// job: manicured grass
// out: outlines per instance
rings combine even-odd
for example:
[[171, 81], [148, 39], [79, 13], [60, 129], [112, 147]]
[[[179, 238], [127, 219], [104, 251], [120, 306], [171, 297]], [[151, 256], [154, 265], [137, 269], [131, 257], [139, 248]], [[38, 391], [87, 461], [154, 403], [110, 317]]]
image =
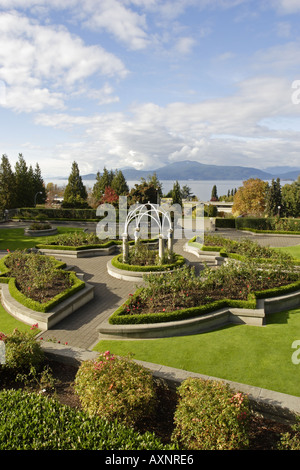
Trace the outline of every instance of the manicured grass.
[[[24, 228], [4, 229], [0, 228], [0, 250], [5, 250], [9, 249], [11, 251], [19, 249], [21, 250], [33, 247], [40, 243], [43, 243], [48, 237], [31, 237], [24, 235]], [[58, 227], [58, 234], [62, 233], [78, 231], [83, 231], [79, 228], [62, 227]]]
[[292, 343], [296, 340], [300, 340], [300, 309], [268, 315], [267, 320], [267, 326], [261, 327], [242, 325], [228, 326], [218, 330], [201, 334], [188, 336], [148, 340], [104, 340], [99, 342], [95, 349], [100, 352], [109, 350], [113, 353], [121, 355], [133, 354], [134, 359], [163, 365], [259, 387], [300, 397], [300, 365], [293, 364], [292, 355], [295, 351], [292, 347]]
[[[16, 327], [19, 331], [29, 331], [31, 327], [31, 325], [27, 325], [22, 322], [19, 321], [12, 316], [6, 312], [2, 305], [0, 303], [0, 332], [7, 334], [11, 334]], [[38, 330], [35, 331], [38, 332]]]
[[300, 259], [300, 244], [298, 245], [285, 247], [277, 248], [275, 249], [283, 251], [289, 254], [295, 258], [298, 259]]

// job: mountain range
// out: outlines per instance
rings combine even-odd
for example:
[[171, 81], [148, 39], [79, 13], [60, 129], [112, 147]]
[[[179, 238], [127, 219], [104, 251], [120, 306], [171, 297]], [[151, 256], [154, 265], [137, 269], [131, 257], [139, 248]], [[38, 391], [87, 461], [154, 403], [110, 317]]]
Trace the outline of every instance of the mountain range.
[[[279, 178], [285, 180], [296, 180], [300, 172], [300, 167], [270, 167], [264, 170], [260, 170], [255, 168], [238, 166], [227, 166], [203, 164], [195, 161], [189, 161], [188, 160], [168, 164], [155, 170], [137, 170], [133, 168], [123, 168], [122, 172], [126, 180], [131, 181], [139, 180], [151, 176], [155, 173], [159, 180], [210, 180], [214, 181], [239, 180], [246, 180], [250, 178], [259, 178], [263, 180], [269, 180]], [[81, 177], [86, 180], [92, 180], [96, 178], [96, 174], [89, 174]]]

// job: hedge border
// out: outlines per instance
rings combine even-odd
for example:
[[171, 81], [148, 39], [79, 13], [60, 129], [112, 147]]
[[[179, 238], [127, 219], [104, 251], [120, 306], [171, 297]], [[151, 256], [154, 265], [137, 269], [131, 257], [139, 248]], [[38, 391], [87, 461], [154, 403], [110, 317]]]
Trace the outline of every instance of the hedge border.
[[[0, 283], [4, 283], [8, 284], [10, 294], [15, 300], [24, 306], [32, 310], [39, 312], [46, 313], [50, 311], [54, 307], [85, 287], [85, 282], [77, 277], [75, 271], [65, 271], [68, 275], [73, 285], [54, 297], [49, 301], [45, 303], [41, 303], [33, 300], [27, 297], [21, 292], [19, 290], [16, 285], [15, 278], [9, 276], [9, 272], [8, 268], [4, 265], [4, 259], [10, 255], [6, 255], [5, 257], [0, 260], [0, 265], [6, 267], [6, 276], [0, 276]], [[55, 269], [58, 271], [63, 269], [67, 265], [54, 259], [56, 258], [51, 257], [56, 261], [55, 265], [56, 265]]]
[[[119, 246], [122, 245], [122, 240], [114, 239], [113, 239], [101, 244], [83, 245], [75, 246], [71, 246], [51, 244], [37, 244], [35, 247], [38, 249], [49, 249], [71, 251], [79, 251], [100, 248], [108, 248], [111, 246], [115, 245]], [[142, 243], [153, 243], [158, 241], [158, 239], [143, 239], [139, 241]], [[132, 245], [136, 242], [133, 240], [129, 240], [127, 244]]]
[[146, 266], [130, 265], [122, 262], [118, 260], [124, 255], [119, 254], [114, 257], [111, 261], [112, 266], [118, 269], [134, 272], [157, 272], [170, 270], [179, 267], [183, 266], [185, 262], [185, 258], [177, 253], [176, 255], [177, 260], [174, 263], [158, 265]]
[[294, 292], [300, 289], [300, 281], [298, 281], [285, 286], [269, 289], [262, 291], [257, 291], [250, 293], [247, 300], [224, 299], [212, 302], [206, 305], [194, 307], [166, 313], [163, 312], [150, 314], [128, 315], [124, 314], [126, 308], [132, 300], [137, 298], [143, 288], [137, 289], [134, 294], [121, 305], [112, 315], [109, 319], [109, 323], [118, 325], [135, 324], [146, 324], [167, 322], [191, 319], [225, 307], [248, 309], [255, 310], [257, 307], [257, 299], [270, 298]]

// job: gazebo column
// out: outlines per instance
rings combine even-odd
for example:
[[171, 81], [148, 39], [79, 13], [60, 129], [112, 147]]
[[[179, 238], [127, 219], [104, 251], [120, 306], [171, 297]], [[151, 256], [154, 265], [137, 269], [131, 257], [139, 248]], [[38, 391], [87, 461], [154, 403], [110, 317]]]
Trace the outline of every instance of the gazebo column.
[[129, 249], [128, 240], [128, 234], [126, 233], [125, 232], [122, 236], [122, 245], [123, 259], [123, 263], [126, 263], [128, 260]]
[[159, 259], [162, 260], [164, 256], [164, 239], [162, 234], [159, 234]]
[[168, 231], [168, 250], [170, 254], [173, 253], [173, 231], [174, 230], [170, 229]]

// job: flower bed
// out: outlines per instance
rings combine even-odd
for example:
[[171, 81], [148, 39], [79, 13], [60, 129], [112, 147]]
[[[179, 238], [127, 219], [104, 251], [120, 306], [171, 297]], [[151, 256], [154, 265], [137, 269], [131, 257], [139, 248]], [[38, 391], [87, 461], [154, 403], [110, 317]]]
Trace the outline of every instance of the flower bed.
[[243, 258], [243, 261], [238, 263], [234, 260], [230, 260], [216, 270], [207, 268], [196, 277], [194, 270], [188, 267], [169, 273], [158, 275], [147, 275], [145, 287], [135, 292], [109, 319], [109, 324], [116, 324], [153, 323], [175, 321], [192, 318], [227, 306], [248, 309], [257, 309], [257, 299], [277, 296], [300, 290], [300, 277], [293, 264], [289, 259], [278, 254], [276, 261], [276, 269], [274, 269], [275, 264], [270, 266], [258, 264], [254, 258]]
[[175, 269], [184, 265], [185, 261], [184, 257], [178, 254], [174, 254], [174, 258], [172, 262], [168, 263], [164, 262], [160, 264], [149, 264], [139, 265], [124, 263], [122, 261], [122, 254], [118, 254], [118, 255], [114, 257], [111, 261], [111, 263], [115, 268], [127, 271], [142, 272], [142, 273], [167, 271]]
[[[55, 254], [59, 253], [65, 256], [77, 257], [94, 256], [113, 253], [116, 249], [122, 245], [122, 241], [118, 239], [110, 239], [108, 238], [104, 240], [99, 239], [96, 234], [92, 233], [78, 232], [71, 232], [73, 233], [62, 234], [46, 239], [43, 244], [37, 244], [36, 247], [40, 252], [47, 254]], [[152, 243], [158, 240], [152, 239], [147, 240], [141, 240], [141, 243]], [[135, 244], [133, 240], [128, 242], [129, 245]]]
[[241, 261], [248, 258], [255, 258], [257, 263], [271, 263], [276, 264], [278, 261], [291, 263], [295, 265], [300, 265], [300, 260], [293, 259], [289, 254], [277, 251], [267, 246], [262, 246], [254, 241], [247, 239], [243, 239], [239, 241], [229, 239], [215, 235], [210, 235], [206, 234], [204, 244], [203, 246], [197, 243], [197, 237], [195, 237], [189, 241], [188, 245], [199, 249], [204, 252], [218, 252], [221, 257], [229, 257]]
[[24, 229], [24, 234], [28, 236], [39, 237], [49, 236], [57, 234], [57, 229], [56, 227], [52, 227], [51, 224], [47, 223], [37, 222], [33, 222], [29, 227]]
[[56, 305], [85, 287], [85, 283], [77, 277], [75, 273], [64, 270], [65, 264], [57, 261], [53, 258], [33, 253], [28, 253], [16, 251], [14, 253], [10, 253], [0, 260], [0, 269], [1, 273], [0, 282], [8, 283], [10, 295], [23, 305], [33, 310], [41, 312], [47, 312]]

